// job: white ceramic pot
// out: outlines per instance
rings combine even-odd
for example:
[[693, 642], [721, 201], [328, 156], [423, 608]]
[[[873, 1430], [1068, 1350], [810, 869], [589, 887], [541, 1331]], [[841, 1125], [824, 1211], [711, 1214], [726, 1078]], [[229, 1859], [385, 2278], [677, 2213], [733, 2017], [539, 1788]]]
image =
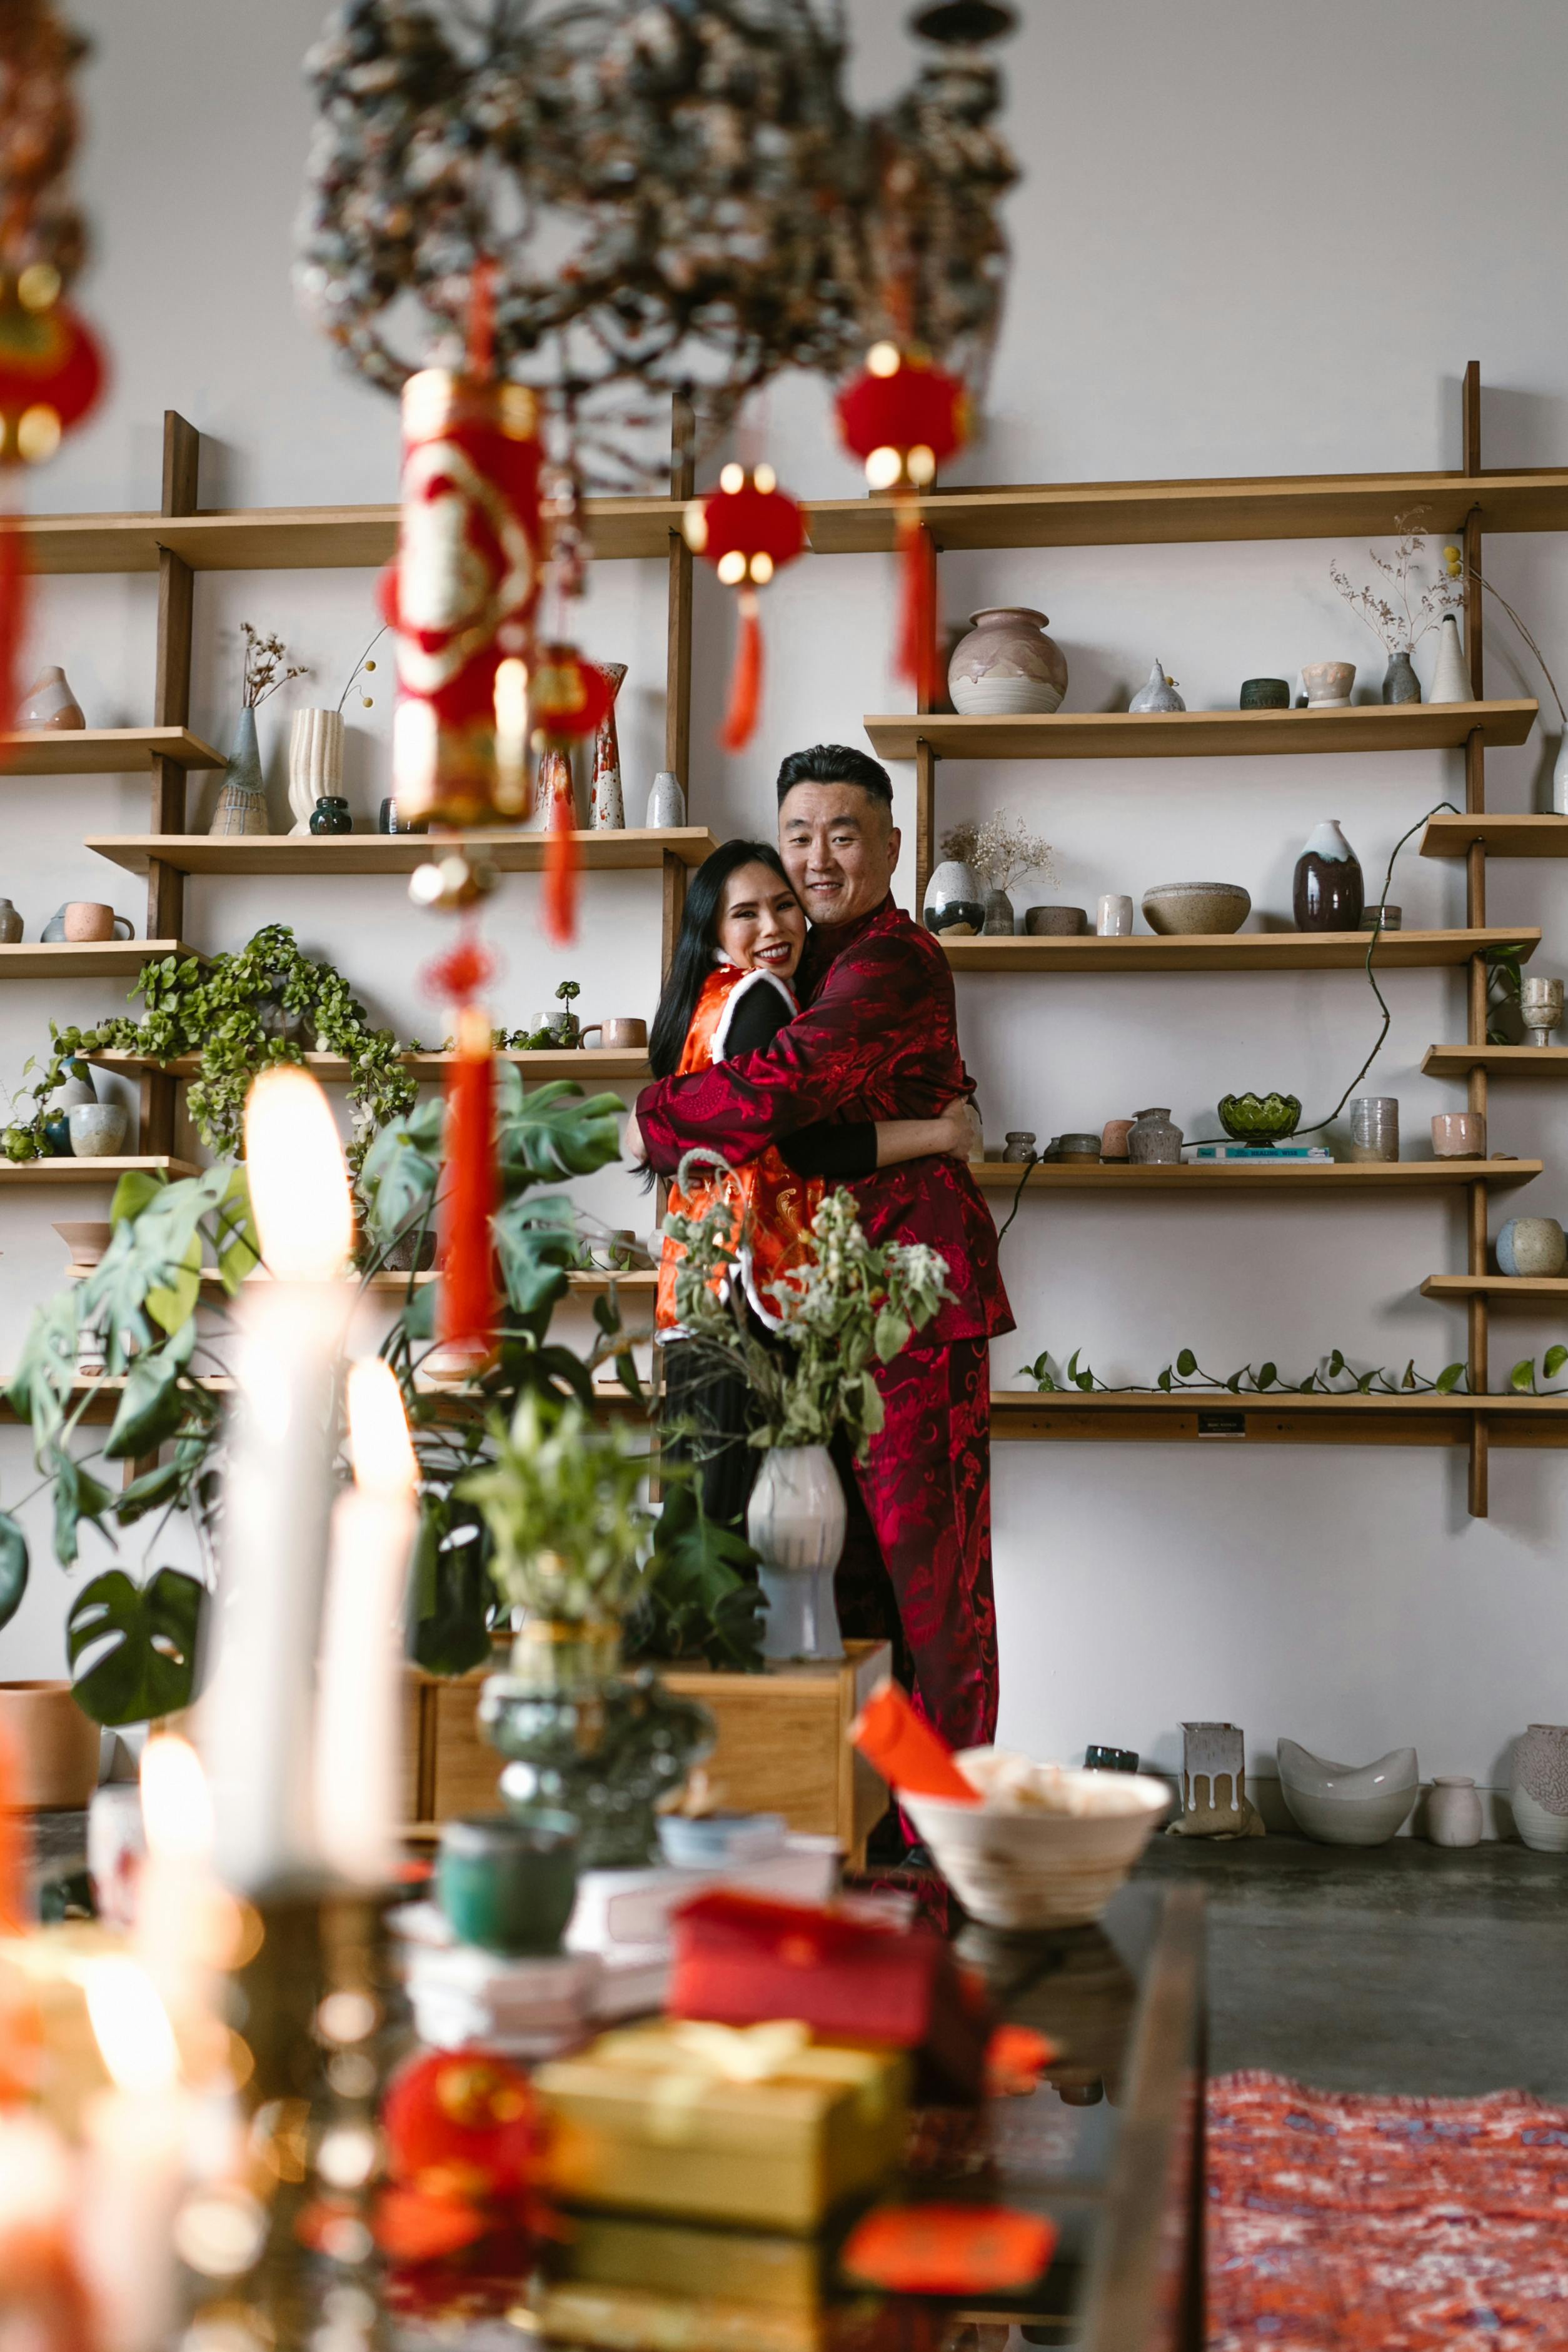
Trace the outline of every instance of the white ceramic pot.
[[1292, 1817], [1307, 1835], [1321, 1842], [1351, 1845], [1376, 1845], [1390, 1841], [1403, 1824], [1415, 1804], [1419, 1784], [1415, 1748], [1400, 1748], [1363, 1767], [1353, 1768], [1316, 1756], [1290, 1739], [1280, 1739], [1277, 1747], [1283, 1799]]
[[1568, 1726], [1533, 1723], [1515, 1743], [1511, 1768], [1510, 1794], [1516, 1826], [1524, 1843], [1538, 1852], [1568, 1853]]
[[[973, 1918], [989, 1927], [1016, 1930], [1082, 1925], [1095, 1921], [1133, 1867], [1172, 1799], [1166, 1783], [1151, 1776], [1068, 1772], [1065, 1781], [1115, 1780], [1124, 1811], [1078, 1814], [1031, 1809], [1014, 1812], [904, 1793], [900, 1801], [940, 1869]], [[990, 1749], [961, 1751], [959, 1763], [987, 1756]]]
[[1455, 614], [1445, 614], [1440, 625], [1436, 664], [1433, 682], [1426, 698], [1429, 704], [1465, 702], [1472, 699], [1471, 683]]
[[772, 1448], [765, 1454], [747, 1512], [747, 1535], [761, 1559], [759, 1578], [768, 1606], [762, 1649], [764, 1658], [837, 1661], [844, 1655], [833, 1592], [833, 1576], [844, 1545], [847, 1509], [837, 1470], [826, 1446]]
[[1495, 1246], [1499, 1270], [1507, 1276], [1518, 1278], [1557, 1277], [1568, 1265], [1568, 1239], [1560, 1222], [1551, 1217], [1516, 1217], [1509, 1219], [1499, 1232]]
[[1483, 1822], [1480, 1801], [1473, 1779], [1466, 1776], [1436, 1776], [1426, 1804], [1426, 1822], [1427, 1838], [1437, 1845], [1455, 1848], [1473, 1847], [1481, 1841]]
[[1129, 712], [1133, 713], [1182, 711], [1185, 709], [1184, 700], [1176, 690], [1173, 683], [1163, 671], [1162, 663], [1157, 659], [1153, 662], [1146, 684], [1129, 702]]
[[1055, 712], [1062, 702], [1068, 681], [1068, 665], [1058, 645], [1045, 633], [1047, 616], [1033, 608], [1004, 607], [979, 610], [970, 616], [971, 629], [954, 648], [947, 675], [953, 709], [961, 714], [993, 715]]
[[343, 774], [344, 719], [340, 710], [321, 707], [298, 709], [292, 715], [289, 751], [289, 803], [296, 821], [290, 828], [291, 835], [309, 835], [310, 816], [320, 797], [342, 794]]
[[130, 1115], [123, 1105], [93, 1102], [75, 1105], [68, 1113], [72, 1152], [79, 1159], [108, 1158], [120, 1154], [125, 1142]]

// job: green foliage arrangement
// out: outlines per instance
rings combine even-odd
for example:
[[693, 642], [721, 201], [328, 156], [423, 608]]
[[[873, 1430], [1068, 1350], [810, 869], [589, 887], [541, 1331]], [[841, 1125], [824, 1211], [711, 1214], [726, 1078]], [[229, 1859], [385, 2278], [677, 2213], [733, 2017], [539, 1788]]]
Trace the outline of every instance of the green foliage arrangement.
[[51, 1051], [41, 1066], [29, 1061], [31, 1113], [13, 1119], [2, 1137], [6, 1156], [17, 1161], [43, 1154], [46, 1110], [68, 1061], [98, 1053], [136, 1054], [161, 1064], [199, 1053], [203, 1067], [187, 1090], [187, 1107], [197, 1133], [208, 1150], [232, 1158], [240, 1149], [245, 1097], [257, 1073], [274, 1063], [301, 1063], [311, 1047], [344, 1056], [349, 1064], [348, 1097], [355, 1131], [352, 1158], [361, 1157], [371, 1133], [413, 1108], [418, 1092], [392, 1030], [373, 1025], [363, 1005], [331, 963], [305, 955], [288, 925], [268, 925], [238, 951], [203, 959], [168, 957], [144, 964], [132, 995], [142, 998], [142, 1017], [116, 1016], [92, 1029], [51, 1025]]
[[[926, 1244], [870, 1244], [860, 1227], [852, 1193], [838, 1188], [826, 1193], [812, 1223], [815, 1254], [792, 1288], [773, 1293], [773, 1304], [785, 1317], [773, 1347], [753, 1337], [738, 1268], [746, 1236], [736, 1233], [734, 1206], [721, 1193], [699, 1218], [671, 1213], [663, 1230], [684, 1245], [675, 1284], [677, 1318], [715, 1374], [742, 1372], [760, 1415], [748, 1441], [761, 1449], [828, 1444], [842, 1427], [859, 1457], [883, 1423], [883, 1410], [872, 1367], [893, 1360], [952, 1296], [944, 1258]], [[703, 1164], [725, 1165], [712, 1154], [691, 1153], [683, 1160], [679, 1181], [684, 1192]]]
[[557, 1622], [584, 1622], [622, 1617], [636, 1597], [653, 1515], [639, 1500], [650, 1470], [647, 1446], [634, 1445], [622, 1427], [596, 1428], [575, 1398], [560, 1408], [525, 1392], [510, 1423], [492, 1415], [489, 1464], [458, 1481], [457, 1495], [479, 1505], [494, 1544], [491, 1574], [508, 1603]]

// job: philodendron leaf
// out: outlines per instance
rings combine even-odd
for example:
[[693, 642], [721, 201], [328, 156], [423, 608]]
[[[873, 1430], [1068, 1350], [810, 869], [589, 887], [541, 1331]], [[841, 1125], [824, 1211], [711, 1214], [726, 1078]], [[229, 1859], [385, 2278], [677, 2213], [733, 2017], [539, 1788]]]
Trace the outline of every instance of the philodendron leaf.
[[1331, 1352], [1329, 1364], [1330, 1378], [1338, 1378], [1346, 1369], [1344, 1356], [1339, 1349], [1335, 1348]]
[[1276, 1364], [1270, 1361], [1262, 1366], [1257, 1376], [1257, 1385], [1259, 1390], [1266, 1390], [1276, 1384], [1279, 1377]]
[[154, 1452], [179, 1427], [184, 1410], [178, 1381], [181, 1365], [173, 1350], [159, 1350], [136, 1357], [130, 1367], [117, 1415], [103, 1449], [107, 1460], [136, 1459]]
[[115, 1500], [110, 1491], [62, 1449], [57, 1449], [54, 1464], [54, 1539], [57, 1557], [63, 1566], [73, 1566], [79, 1555], [79, 1524], [84, 1517], [101, 1528], [102, 1517]]
[[203, 1247], [199, 1231], [191, 1236], [174, 1282], [167, 1286], [158, 1286], [147, 1289], [146, 1310], [166, 1333], [173, 1333], [187, 1321], [194, 1311], [199, 1296]]
[[1446, 1394], [1454, 1393], [1466, 1369], [1462, 1362], [1455, 1362], [1447, 1366], [1439, 1372], [1435, 1384], [1437, 1392]]
[[26, 1539], [17, 1521], [9, 1514], [0, 1512], [0, 1629], [8, 1623], [19, 1606], [27, 1585], [29, 1559]]
[[1173, 1385], [1172, 1368], [1168, 1365], [1158, 1374], [1157, 1386], [1162, 1391], [1170, 1392]]
[[1183, 1379], [1190, 1378], [1197, 1370], [1197, 1360], [1192, 1349], [1184, 1348], [1179, 1352], [1176, 1361], [1176, 1372]]
[[1509, 1376], [1509, 1385], [1511, 1391], [1530, 1393], [1535, 1391], [1535, 1366], [1533, 1359], [1521, 1360], [1513, 1366]]
[[[79, 1591], [67, 1618], [68, 1651], [78, 1704], [97, 1723], [116, 1727], [157, 1718], [188, 1706], [193, 1695], [196, 1650], [205, 1592], [196, 1579], [165, 1567], [140, 1588], [121, 1570], [110, 1570]], [[79, 1675], [75, 1670], [90, 1653], [91, 1661]]]
[[1568, 1360], [1568, 1347], [1557, 1342], [1548, 1349], [1543, 1360], [1543, 1373], [1548, 1379], [1554, 1378]]

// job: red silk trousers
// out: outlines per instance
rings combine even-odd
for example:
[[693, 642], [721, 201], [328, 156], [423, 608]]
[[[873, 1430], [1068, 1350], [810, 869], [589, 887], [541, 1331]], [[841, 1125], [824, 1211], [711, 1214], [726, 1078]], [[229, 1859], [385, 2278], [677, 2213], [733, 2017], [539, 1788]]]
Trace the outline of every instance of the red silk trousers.
[[994, 1737], [998, 1700], [997, 1649], [991, 1555], [989, 1349], [983, 1339], [931, 1349], [909, 1348], [877, 1373], [886, 1422], [846, 1485], [849, 1508], [845, 1550], [836, 1578], [836, 1595], [845, 1634], [892, 1641], [897, 1675], [909, 1686], [917, 1707], [953, 1748], [989, 1744]]

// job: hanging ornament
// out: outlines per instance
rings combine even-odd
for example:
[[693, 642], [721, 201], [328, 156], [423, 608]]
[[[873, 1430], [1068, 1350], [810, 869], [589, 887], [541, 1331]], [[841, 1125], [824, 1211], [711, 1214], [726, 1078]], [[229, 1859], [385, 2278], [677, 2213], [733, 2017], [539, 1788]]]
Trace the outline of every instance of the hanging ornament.
[[915, 686], [921, 708], [933, 701], [940, 682], [933, 549], [921, 522], [918, 493], [933, 486], [940, 466], [964, 446], [968, 431], [967, 396], [963, 382], [891, 341], [881, 341], [868, 352], [864, 373], [842, 390], [837, 406], [844, 445], [863, 461], [871, 489], [894, 493], [903, 572], [902, 609], [897, 652], [898, 673]]
[[524, 388], [479, 375], [429, 368], [408, 379], [403, 396], [404, 448], [397, 554], [382, 579], [382, 604], [395, 641], [400, 690], [393, 733], [393, 782], [401, 815], [464, 828], [527, 814], [525, 741], [528, 635], [540, 585], [541, 532], [536, 402]]
[[423, 977], [427, 990], [456, 1009], [447, 1079], [440, 1241], [441, 1263], [437, 1339], [477, 1367], [489, 1359], [500, 1312], [490, 1220], [499, 1202], [494, 1141], [494, 1056], [492, 1023], [479, 997], [494, 972], [494, 961], [474, 936], [466, 932], [448, 953], [430, 964]]
[[614, 692], [603, 671], [570, 645], [557, 642], [539, 646], [531, 686], [532, 745], [541, 757], [541, 793], [547, 832], [544, 873], [543, 912], [546, 933], [558, 947], [571, 944], [574, 936], [576, 882], [579, 862], [575, 806], [572, 784], [571, 751], [574, 744], [594, 736], [613, 708]]
[[693, 551], [712, 564], [721, 582], [738, 590], [739, 630], [728, 710], [720, 739], [725, 749], [739, 751], [752, 740], [760, 709], [763, 658], [758, 590], [772, 581], [777, 571], [805, 551], [807, 543], [803, 509], [778, 487], [774, 469], [763, 463], [748, 475], [738, 462], [724, 466], [717, 492], [688, 503], [683, 515], [683, 534]]

